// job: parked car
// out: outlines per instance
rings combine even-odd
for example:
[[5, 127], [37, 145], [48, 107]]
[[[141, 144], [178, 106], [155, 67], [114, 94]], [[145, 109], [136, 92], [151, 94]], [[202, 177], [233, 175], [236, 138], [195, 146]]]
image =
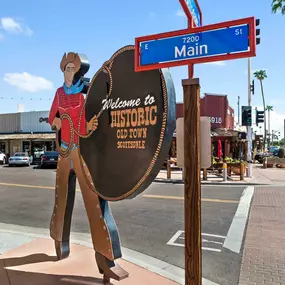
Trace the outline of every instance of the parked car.
[[37, 160], [37, 159], [41, 159], [41, 157], [44, 153], [44, 150], [42, 149], [35, 148], [34, 151], [34, 159]]
[[273, 152], [273, 156], [278, 156], [279, 150], [279, 148], [278, 147], [277, 149], [273, 150], [272, 154]]
[[7, 159], [5, 154], [1, 152], [0, 153], [0, 163], [4, 165], [5, 164], [6, 164]]
[[48, 152], [44, 152], [44, 153], [41, 157], [40, 169], [41, 168], [43, 168], [47, 166], [52, 166], [56, 167], [57, 166], [58, 158], [58, 151], [46, 151]]
[[255, 155], [255, 160], [257, 160], [261, 165], [263, 162], [264, 157], [269, 157], [270, 155], [270, 153], [259, 153]]
[[30, 165], [32, 162], [32, 157], [28, 156], [28, 154], [24, 152], [18, 152], [13, 155], [14, 156], [9, 157], [8, 161], [9, 167], [14, 166], [21, 165], [26, 166], [30, 166]]

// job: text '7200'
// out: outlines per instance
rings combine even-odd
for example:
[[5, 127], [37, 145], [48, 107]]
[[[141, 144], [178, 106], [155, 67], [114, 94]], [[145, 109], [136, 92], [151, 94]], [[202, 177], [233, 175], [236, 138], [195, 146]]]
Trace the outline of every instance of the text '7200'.
[[233, 27], [202, 32], [173, 37], [147, 41], [141, 43], [140, 66], [146, 65], [174, 61], [214, 56], [238, 52], [247, 52], [249, 49], [249, 25], [241, 25]]

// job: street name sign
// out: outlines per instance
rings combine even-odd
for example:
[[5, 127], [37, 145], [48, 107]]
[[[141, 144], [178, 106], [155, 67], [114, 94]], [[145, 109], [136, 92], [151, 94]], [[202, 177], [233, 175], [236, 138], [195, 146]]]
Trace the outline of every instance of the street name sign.
[[249, 32], [247, 24], [242, 26], [229, 28], [198, 33], [184, 35], [176, 37], [167, 38], [155, 41], [150, 41], [142, 43], [141, 48], [141, 65], [153, 64], [160, 62], [166, 62], [180, 60], [184, 60], [192, 58], [199, 58], [209, 56], [248, 51], [248, 38]]
[[198, 3], [197, 0], [179, 0], [182, 7], [190, 23], [193, 20], [194, 27], [200, 27], [202, 24], [202, 14]]
[[166, 33], [136, 38], [136, 59], [135, 67], [136, 71], [141, 71], [168, 67], [217, 61], [251, 57], [255, 55], [256, 50], [255, 33], [255, 17], [236, 20], [189, 29]]

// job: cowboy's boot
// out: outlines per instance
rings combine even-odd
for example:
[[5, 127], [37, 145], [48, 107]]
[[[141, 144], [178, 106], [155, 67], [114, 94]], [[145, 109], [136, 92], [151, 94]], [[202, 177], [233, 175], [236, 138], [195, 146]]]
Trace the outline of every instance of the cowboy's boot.
[[129, 273], [127, 272], [117, 264], [116, 263], [114, 267], [114, 262], [109, 260], [98, 252], [95, 253], [95, 254], [97, 265], [101, 274], [103, 274], [103, 278], [104, 284], [106, 284], [110, 282], [110, 279], [113, 279], [119, 281], [128, 277], [129, 275]]

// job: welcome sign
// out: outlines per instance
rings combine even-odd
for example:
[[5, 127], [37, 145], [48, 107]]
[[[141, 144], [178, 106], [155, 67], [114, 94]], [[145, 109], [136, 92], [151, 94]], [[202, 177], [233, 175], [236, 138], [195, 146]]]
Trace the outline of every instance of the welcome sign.
[[155, 179], [168, 155], [171, 145], [172, 138], [175, 128], [176, 115], [175, 110], [176, 103], [174, 86], [171, 76], [167, 70], [155, 70], [137, 73], [134, 69], [134, 46], [127, 46], [116, 52], [102, 67], [95, 75], [91, 82], [87, 95], [85, 114], [87, 121], [97, 114], [98, 118], [98, 129], [87, 139], [80, 139], [80, 151], [90, 171], [97, 193], [106, 200], [113, 201], [134, 197], [146, 189]]

